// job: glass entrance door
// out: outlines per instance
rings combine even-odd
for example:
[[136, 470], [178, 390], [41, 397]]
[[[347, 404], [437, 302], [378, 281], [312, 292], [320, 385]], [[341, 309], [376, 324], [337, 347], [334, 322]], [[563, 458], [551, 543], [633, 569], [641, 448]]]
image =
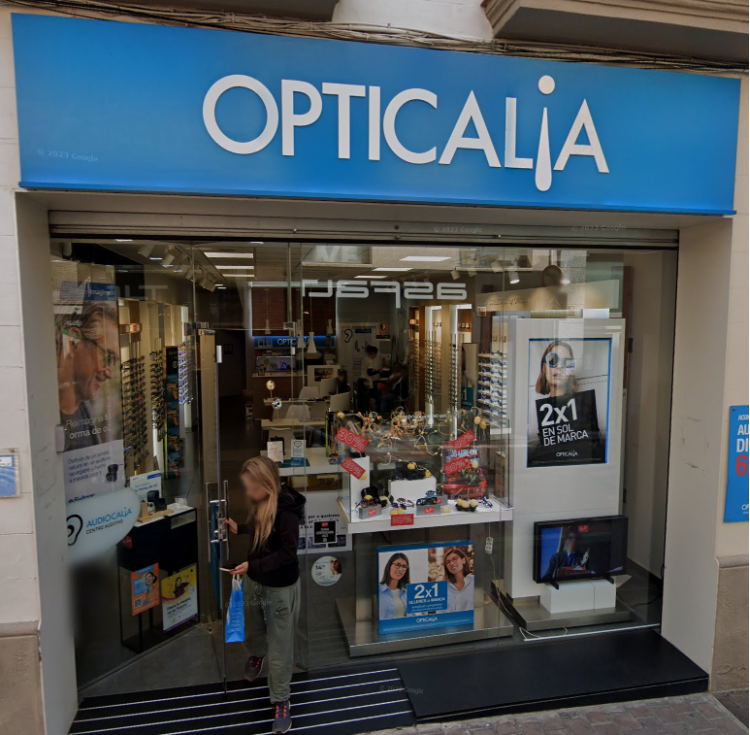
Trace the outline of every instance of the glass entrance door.
[[[204, 474], [208, 509], [207, 526], [212, 583], [224, 628], [232, 587], [232, 576], [222, 570], [247, 560], [249, 536], [236, 535], [222, 526], [224, 517], [243, 524], [249, 512], [240, 477], [243, 463], [252, 457], [279, 451], [281, 479], [305, 495], [305, 467], [290, 467], [293, 442], [304, 440], [309, 430], [309, 411], [300, 396], [304, 385], [304, 350], [299, 347], [303, 324], [301, 289], [301, 249], [282, 244], [211, 243], [194, 247], [194, 264], [214, 274], [216, 289], [196, 296], [197, 321], [208, 322], [210, 329], [201, 331], [201, 381], [202, 385]], [[215, 641], [225, 682], [242, 681], [248, 655], [244, 644], [236, 642], [225, 643], [224, 630], [221, 639]], [[308, 664], [304, 619], [298, 628], [295, 664], [302, 669]], [[304, 580], [305, 559], [303, 553], [300, 558]]]

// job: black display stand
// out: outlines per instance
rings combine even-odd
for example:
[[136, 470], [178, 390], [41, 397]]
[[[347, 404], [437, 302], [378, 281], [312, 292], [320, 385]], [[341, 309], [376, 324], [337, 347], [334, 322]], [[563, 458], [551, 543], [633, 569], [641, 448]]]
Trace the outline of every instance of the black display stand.
[[200, 595], [198, 595], [198, 612], [197, 616], [164, 633], [161, 604], [135, 615], [131, 613], [131, 574], [158, 563], [160, 590], [162, 578], [175, 574], [192, 565], [196, 565], [198, 586], [200, 590], [200, 578], [198, 560], [197, 512], [196, 508], [183, 508], [170, 515], [135, 525], [117, 547], [120, 636], [122, 645], [137, 653], [147, 650], [180, 633], [200, 619]]

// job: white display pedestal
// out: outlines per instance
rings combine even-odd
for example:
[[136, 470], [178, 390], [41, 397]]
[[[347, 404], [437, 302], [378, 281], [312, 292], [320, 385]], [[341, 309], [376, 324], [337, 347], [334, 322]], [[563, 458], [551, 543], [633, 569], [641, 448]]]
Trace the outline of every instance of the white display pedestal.
[[544, 584], [540, 592], [540, 603], [549, 612], [554, 614], [612, 609], [616, 607], [616, 586], [604, 578], [595, 580], [580, 580], [561, 583], [557, 589], [552, 584]]
[[616, 605], [616, 597], [617, 587], [608, 580], [604, 579], [597, 579], [590, 582], [594, 589], [594, 610], [614, 609]]
[[575, 612], [594, 609], [595, 601], [595, 595], [594, 588], [589, 580], [578, 580], [578, 581], [561, 583], [557, 589], [550, 584], [544, 584], [540, 589], [540, 604], [552, 614]]

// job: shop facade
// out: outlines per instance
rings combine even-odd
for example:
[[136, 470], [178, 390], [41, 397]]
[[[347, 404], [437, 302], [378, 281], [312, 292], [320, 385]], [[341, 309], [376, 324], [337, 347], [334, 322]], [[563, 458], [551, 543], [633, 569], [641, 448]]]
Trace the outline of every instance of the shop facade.
[[[204, 686], [223, 692], [241, 677], [242, 649], [223, 640], [229, 586], [220, 568], [242, 559], [242, 545], [222, 531], [221, 520], [244, 514], [237, 474], [244, 458], [263, 452], [278, 460], [282, 475], [308, 498], [300, 546], [304, 603], [298, 638], [298, 666], [317, 675], [353, 664], [408, 665], [417, 655], [435, 661], [470, 650], [495, 661], [542, 638], [570, 642], [655, 631], [721, 687], [742, 676], [722, 614], [742, 607], [735, 579], [747, 575], [747, 498], [729, 494], [730, 415], [747, 404], [747, 92], [746, 79], [281, 36], [4, 13], [15, 73], [6, 88], [14, 110], [5, 176], [8, 340], [7, 456], [15, 459], [17, 492], [3, 500], [8, 568], [1, 645], [12, 651], [40, 651], [41, 663], [21, 677], [43, 702], [36, 732], [66, 733], [81, 698]], [[397, 712], [386, 698], [369, 712], [386, 721]], [[432, 715], [412, 698], [402, 704], [420, 716]]]

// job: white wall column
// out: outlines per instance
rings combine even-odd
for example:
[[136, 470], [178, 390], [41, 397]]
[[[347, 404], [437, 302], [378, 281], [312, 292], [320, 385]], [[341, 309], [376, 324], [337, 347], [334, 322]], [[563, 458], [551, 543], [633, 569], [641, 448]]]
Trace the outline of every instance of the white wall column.
[[[723, 524], [726, 485], [729, 406], [748, 403], [748, 88], [746, 78], [742, 84], [735, 196], [736, 215], [716, 222], [686, 229], [680, 232], [667, 521], [663, 623], [663, 635], [711, 675], [714, 662], [714, 647], [721, 558], [748, 556], [748, 524]], [[745, 609], [744, 650], [747, 654], [747, 613]]]

